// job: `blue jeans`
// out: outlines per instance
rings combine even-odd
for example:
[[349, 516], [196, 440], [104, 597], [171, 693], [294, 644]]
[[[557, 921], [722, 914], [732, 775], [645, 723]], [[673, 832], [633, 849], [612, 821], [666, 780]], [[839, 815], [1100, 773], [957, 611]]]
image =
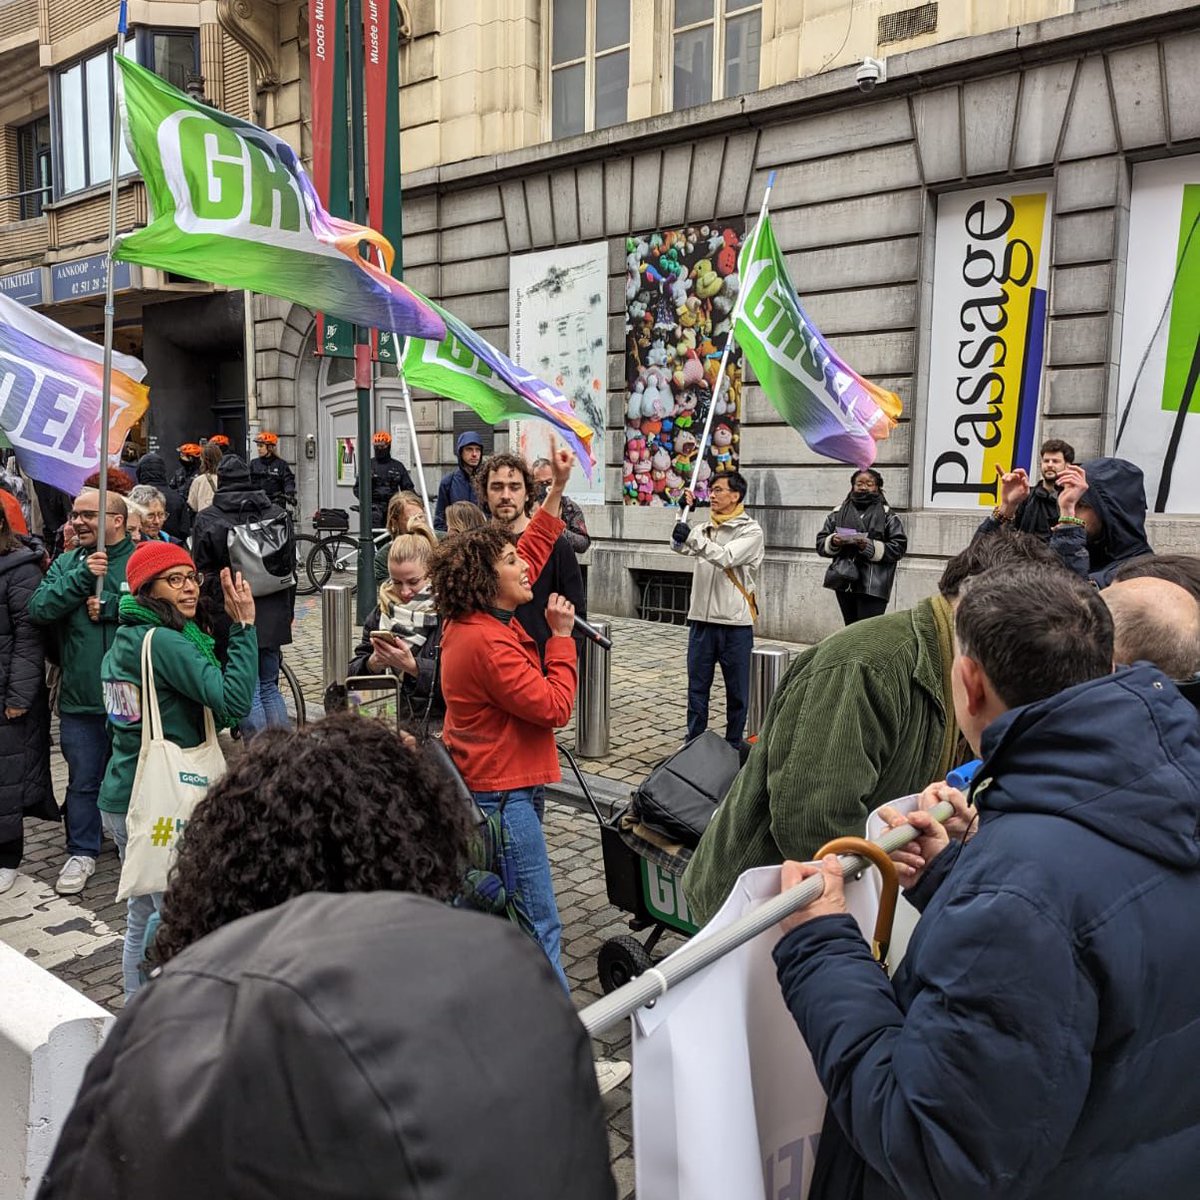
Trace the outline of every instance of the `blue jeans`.
[[[148, 895], [129, 897], [127, 901], [127, 919], [122, 960], [123, 983], [126, 999], [130, 998], [140, 987], [139, 966], [144, 957], [146, 929], [151, 914], [161, 908], [162, 893], [153, 893]], [[128, 839], [125, 814], [102, 812], [103, 826], [115, 842], [123, 863]]]
[[289, 722], [286, 706], [278, 686], [280, 673], [281, 653], [280, 649], [259, 648], [259, 682], [253, 696], [250, 713], [238, 723], [244, 738], [249, 738], [266, 728], [287, 727]]
[[557, 907], [542, 824], [545, 800], [543, 786], [504, 792], [475, 792], [474, 796], [480, 807], [487, 815], [495, 812], [504, 800], [503, 819], [511, 837], [511, 851], [519, 892], [534, 926], [537, 939], [568, 995], [571, 990], [561, 963], [561, 922]]
[[689, 623], [687, 736], [690, 740], [707, 730], [709, 715], [709, 695], [716, 665], [720, 665], [725, 685], [727, 706], [725, 738], [733, 747], [740, 747], [747, 717], [751, 657], [753, 646], [753, 627], [693, 621]]
[[68, 781], [64, 811], [68, 855], [97, 858], [101, 846], [101, 815], [96, 803], [110, 754], [106, 714], [63, 713], [60, 717], [60, 741], [63, 754], [68, 766]]

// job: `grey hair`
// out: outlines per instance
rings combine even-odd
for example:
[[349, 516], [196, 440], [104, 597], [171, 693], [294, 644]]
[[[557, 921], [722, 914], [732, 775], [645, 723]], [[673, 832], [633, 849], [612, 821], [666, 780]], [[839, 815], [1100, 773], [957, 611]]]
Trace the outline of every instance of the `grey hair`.
[[142, 509], [148, 508], [151, 504], [158, 503], [166, 510], [166, 499], [164, 494], [159, 490], [151, 485], [145, 484], [139, 484], [132, 488], [128, 497], [128, 501]]

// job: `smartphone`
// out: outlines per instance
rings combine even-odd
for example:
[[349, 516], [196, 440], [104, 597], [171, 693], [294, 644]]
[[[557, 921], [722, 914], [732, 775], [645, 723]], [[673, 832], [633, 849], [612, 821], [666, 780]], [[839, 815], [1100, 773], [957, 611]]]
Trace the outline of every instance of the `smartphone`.
[[384, 642], [391, 645], [397, 645], [398, 639], [395, 634], [389, 631], [376, 630], [370, 631], [368, 635], [370, 639]]

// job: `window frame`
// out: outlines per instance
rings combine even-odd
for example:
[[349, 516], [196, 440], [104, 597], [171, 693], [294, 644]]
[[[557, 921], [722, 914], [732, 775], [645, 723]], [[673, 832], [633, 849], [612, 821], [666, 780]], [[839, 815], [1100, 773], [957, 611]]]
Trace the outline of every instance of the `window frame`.
[[726, 10], [727, 0], [710, 0], [711, 15], [684, 25], [676, 25], [676, 3], [671, 6], [669, 34], [670, 59], [669, 84], [670, 111], [688, 111], [675, 108], [675, 41], [679, 34], [711, 27], [713, 31], [712, 78], [711, 93], [708, 103], [730, 98], [724, 94], [727, 23], [757, 11], [760, 21], [760, 59], [759, 78], [751, 92], [762, 87], [761, 52], [767, 5], [764, 0], [757, 0], [731, 12]]
[[[626, 41], [600, 51], [596, 49], [597, 8], [600, 3], [613, 3], [613, 0], [585, 0], [585, 27], [584, 50], [582, 55], [556, 63], [553, 59], [553, 44], [554, 0], [546, 0], [545, 13], [547, 78], [546, 120], [549, 140], [556, 140], [560, 137], [571, 137], [596, 132], [596, 64], [599, 59], [613, 56], [624, 52], [626, 56], [626, 88], [627, 94], [633, 58], [633, 0], [625, 0], [629, 5], [629, 31]], [[584, 127], [576, 133], [556, 135], [554, 128], [554, 89], [556, 72], [580, 65], [584, 66]], [[628, 123], [628, 98], [627, 97], [625, 120], [616, 124]]]
[[[80, 197], [110, 184], [109, 177], [95, 181], [93, 165], [90, 160], [89, 107], [86, 64], [97, 57], [103, 57], [107, 64], [107, 109], [110, 115], [115, 84], [114, 79], [116, 38], [90, 48], [80, 55], [56, 65], [51, 72], [50, 109], [52, 204]], [[76, 67], [80, 68], [80, 89], [83, 123], [80, 132], [85, 181], [82, 187], [65, 190], [62, 122], [64, 113], [61, 95], [62, 78]], [[154, 63], [145, 61], [152, 56], [155, 35], [189, 36], [192, 42], [194, 71], [199, 74], [201, 53], [199, 29], [190, 27], [145, 25], [130, 28], [128, 37], [134, 40], [134, 61], [152, 71]], [[118, 174], [118, 181], [134, 178], [138, 173], [135, 165], [131, 170]]]
[[[51, 113], [47, 112], [15, 127], [18, 173], [18, 191], [22, 193], [18, 200], [19, 220], [32, 220], [44, 217], [46, 206], [54, 201], [54, 186], [53, 123]], [[34, 178], [26, 178], [25, 148], [23, 142], [25, 138], [33, 138], [31, 161]], [[47, 139], [44, 149], [39, 148], [35, 131], [42, 122], [46, 122]], [[42, 185], [38, 168], [39, 160], [44, 157], [48, 160], [49, 176], [46, 184]]]

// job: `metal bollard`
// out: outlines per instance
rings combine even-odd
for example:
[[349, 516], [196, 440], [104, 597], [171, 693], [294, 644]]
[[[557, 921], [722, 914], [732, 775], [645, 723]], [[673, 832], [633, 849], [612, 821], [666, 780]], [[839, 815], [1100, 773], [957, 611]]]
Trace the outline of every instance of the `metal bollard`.
[[747, 739], [756, 737], [762, 728], [770, 702], [789, 665], [791, 654], [786, 648], [768, 644], [754, 646], [752, 653], [750, 680], [750, 690], [746, 734]]
[[[606, 756], [610, 749], [610, 652], [590, 640], [584, 640], [576, 706], [576, 753], [583, 758], [598, 758]], [[590, 621], [594, 628], [605, 637], [610, 636], [610, 624], [603, 621]]]
[[353, 647], [354, 614], [352, 589], [342, 584], [328, 584], [322, 590], [322, 661], [324, 688], [344, 683]]

